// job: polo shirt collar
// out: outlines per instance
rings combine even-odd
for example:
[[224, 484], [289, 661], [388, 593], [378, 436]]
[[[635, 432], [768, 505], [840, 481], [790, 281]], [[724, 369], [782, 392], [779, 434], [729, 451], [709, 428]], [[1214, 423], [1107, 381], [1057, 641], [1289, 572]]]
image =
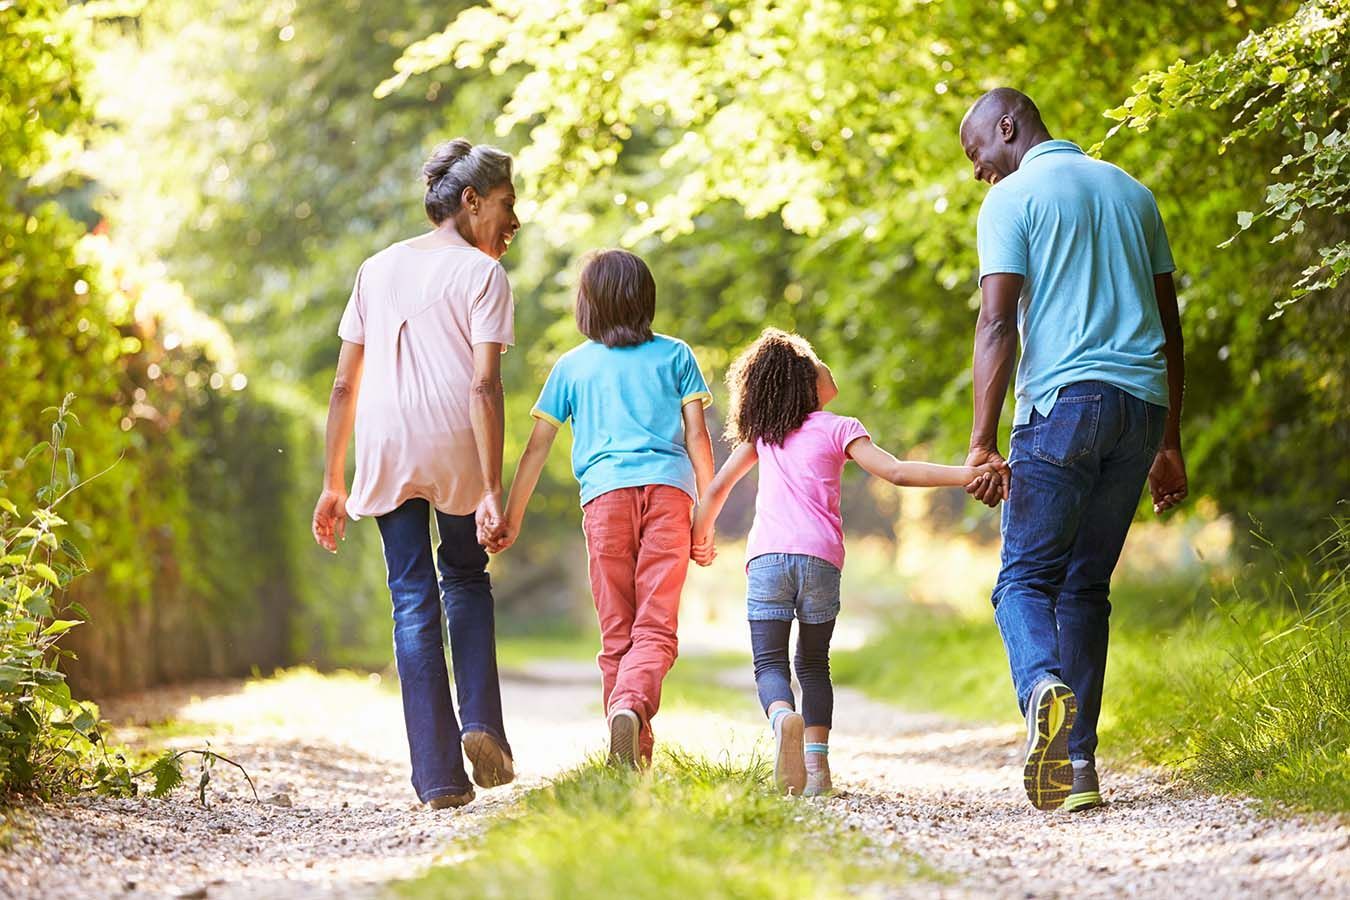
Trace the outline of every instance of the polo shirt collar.
[[1056, 139], [1045, 141], [1030, 148], [1024, 155], [1021, 161], [1021, 166], [1042, 155], [1062, 151], [1070, 151], [1082, 155], [1083, 151], [1080, 147], [1071, 141]]

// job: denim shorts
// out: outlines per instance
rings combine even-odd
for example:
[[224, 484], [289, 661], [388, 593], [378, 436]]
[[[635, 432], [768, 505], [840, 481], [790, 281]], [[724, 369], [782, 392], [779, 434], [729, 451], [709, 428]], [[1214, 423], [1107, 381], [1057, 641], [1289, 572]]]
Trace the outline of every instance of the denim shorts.
[[770, 553], [757, 556], [750, 560], [747, 567], [747, 597], [748, 619], [753, 621], [766, 620], [791, 621], [794, 617], [804, 624], [819, 624], [834, 620], [840, 611], [840, 570], [830, 563], [813, 556], [802, 554]]

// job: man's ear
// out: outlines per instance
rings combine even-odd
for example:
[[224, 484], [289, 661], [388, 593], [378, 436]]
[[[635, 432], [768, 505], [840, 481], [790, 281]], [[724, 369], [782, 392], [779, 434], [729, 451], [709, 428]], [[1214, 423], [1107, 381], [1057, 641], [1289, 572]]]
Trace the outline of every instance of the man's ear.
[[1015, 139], [1016, 129], [1016, 122], [1012, 116], [1005, 114], [998, 119], [997, 128], [1000, 137], [1003, 142], [1008, 143]]

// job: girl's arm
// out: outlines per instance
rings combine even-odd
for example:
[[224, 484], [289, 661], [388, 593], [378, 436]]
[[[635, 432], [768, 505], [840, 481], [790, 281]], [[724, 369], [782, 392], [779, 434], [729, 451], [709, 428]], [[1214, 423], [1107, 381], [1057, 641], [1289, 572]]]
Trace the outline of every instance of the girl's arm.
[[707, 429], [702, 399], [693, 399], [683, 405], [682, 414], [684, 429], [684, 443], [695, 472], [697, 489], [700, 499], [704, 494], [713, 478], [715, 466], [710, 435]]
[[701, 493], [701, 499], [695, 510], [692, 533], [692, 558], [701, 565], [708, 566], [715, 556], [714, 535], [715, 522], [732, 489], [750, 470], [757, 463], [757, 452], [753, 444], [743, 443], [737, 446], [727, 461], [713, 479], [705, 492]]
[[504, 515], [505, 521], [503, 533], [498, 540], [484, 542], [485, 546], [494, 553], [504, 550], [514, 542], [519, 533], [527, 506], [532, 496], [558, 431], [558, 427], [543, 419], [537, 419], [514, 475]]
[[931, 487], [952, 486], [965, 486], [989, 473], [997, 476], [997, 468], [992, 464], [973, 466], [955, 466], [921, 462], [900, 460], [865, 437], [859, 437], [846, 446], [846, 453], [866, 471], [899, 486]]

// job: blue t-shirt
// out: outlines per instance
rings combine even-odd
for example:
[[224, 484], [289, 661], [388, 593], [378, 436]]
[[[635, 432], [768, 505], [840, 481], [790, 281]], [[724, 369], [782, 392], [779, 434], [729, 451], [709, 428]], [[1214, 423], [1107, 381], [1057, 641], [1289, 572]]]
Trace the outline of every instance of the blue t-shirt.
[[1108, 382], [1150, 403], [1168, 406], [1163, 332], [1152, 277], [1176, 269], [1153, 194], [1118, 167], [1089, 157], [1070, 141], [1052, 140], [1034, 146], [1024, 156], [1018, 169], [991, 187], [978, 217], [978, 246], [981, 278], [999, 272], [1025, 276], [1017, 314], [1022, 353], [1017, 372], [1015, 425], [1029, 422], [1033, 408], [1048, 416], [1062, 386], [1087, 379]]
[[571, 418], [573, 434], [572, 463], [583, 506], [597, 496], [616, 489], [660, 484], [681, 488], [697, 501], [696, 477], [684, 443], [682, 405], [698, 399], [706, 408], [713, 400], [691, 349], [682, 341], [659, 334], [641, 345], [613, 349], [591, 340], [565, 353], [552, 368], [531, 415], [560, 426]]

